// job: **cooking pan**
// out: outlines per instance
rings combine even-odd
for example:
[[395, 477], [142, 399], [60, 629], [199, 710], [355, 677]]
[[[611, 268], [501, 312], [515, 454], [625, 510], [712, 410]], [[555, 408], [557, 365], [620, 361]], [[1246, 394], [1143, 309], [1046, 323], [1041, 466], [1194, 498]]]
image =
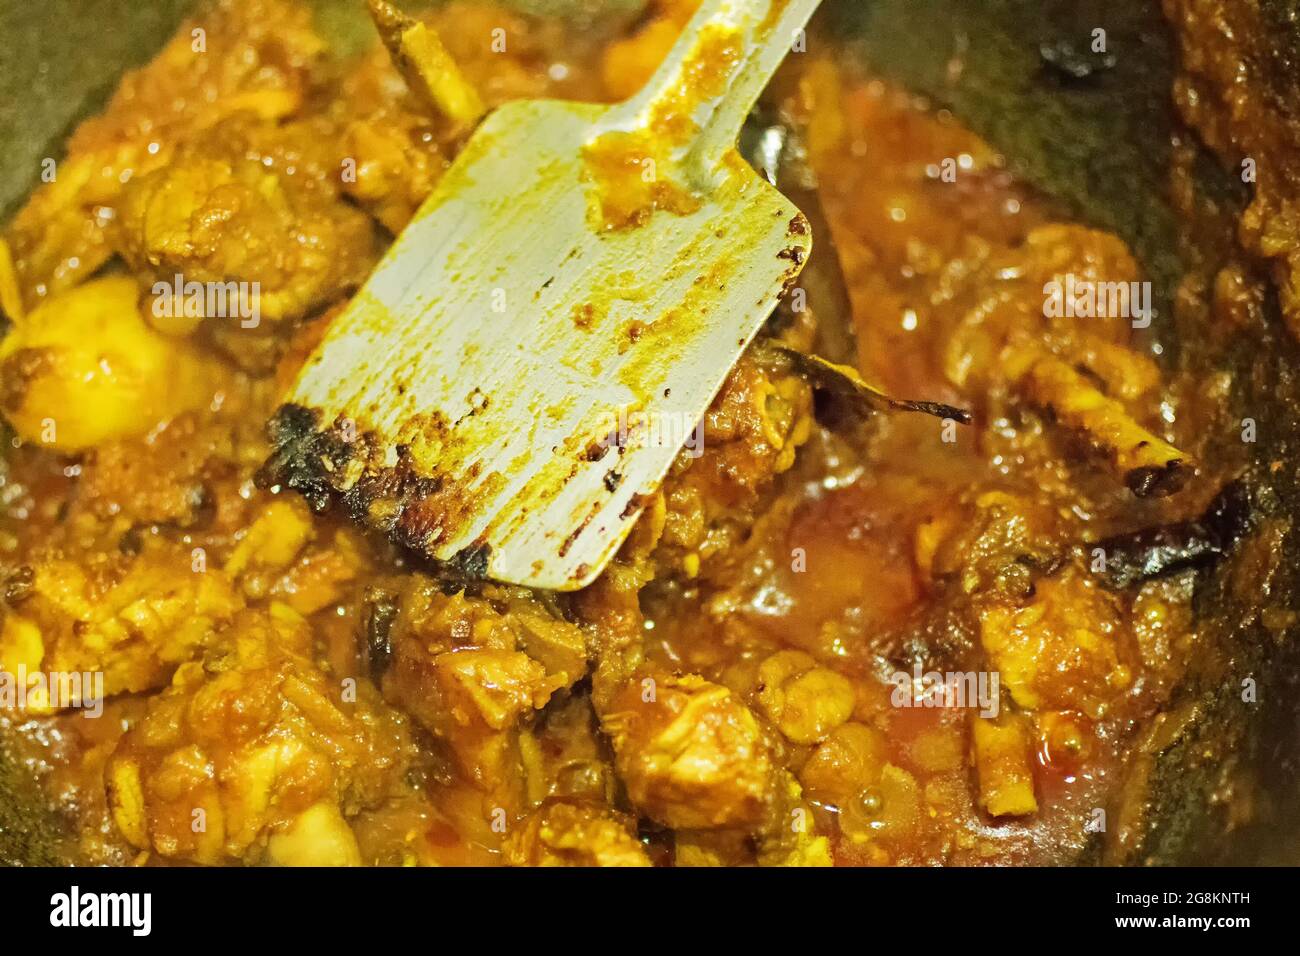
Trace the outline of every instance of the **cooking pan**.
[[[1062, 216], [1113, 231], [1126, 239], [1154, 285], [1157, 315], [1153, 329], [1163, 362], [1209, 381], [1229, 376], [1231, 414], [1257, 422], [1258, 441], [1222, 453], [1248, 462], [1239, 479], [1251, 506], [1250, 531], [1225, 558], [1198, 576], [1195, 609], [1203, 647], [1170, 707], [1134, 735], [1137, 742], [1105, 820], [1084, 851], [1058, 862], [1083, 864], [1300, 863], [1300, 665], [1295, 617], [1300, 556], [1292, 515], [1300, 514], [1300, 359], [1270, 294], [1262, 326], [1228, 334], [1207, 314], [1176, 308], [1179, 288], [1212, 276], [1223, 263], [1244, 258], [1234, 240], [1234, 219], [1249, 200], [1247, 188], [1180, 127], [1170, 90], [1179, 66], [1177, 41], [1153, 0], [828, 0], [819, 17], [870, 70], [929, 98], [1000, 148], [1013, 171], [1057, 205]], [[77, 121], [101, 105], [125, 69], [147, 61], [192, 8], [194, 0], [0, 0], [0, 220], [11, 214], [37, 179], [42, 157], [55, 155]], [[33, 787], [30, 772], [7, 755], [0, 734], [0, 861], [11, 864], [57, 864], [69, 836]], [[1254, 77], [1279, 107], [1300, 106], [1291, 77], [1300, 43], [1294, 0], [1258, 0], [1270, 30]], [[358, 49], [371, 38], [360, 0], [314, 0], [322, 29], [342, 54]], [[593, 16], [636, 15], [641, 0], [520, 0], [516, 6], [582, 20]], [[1094, 53], [1086, 39], [1105, 29], [1107, 51]]]

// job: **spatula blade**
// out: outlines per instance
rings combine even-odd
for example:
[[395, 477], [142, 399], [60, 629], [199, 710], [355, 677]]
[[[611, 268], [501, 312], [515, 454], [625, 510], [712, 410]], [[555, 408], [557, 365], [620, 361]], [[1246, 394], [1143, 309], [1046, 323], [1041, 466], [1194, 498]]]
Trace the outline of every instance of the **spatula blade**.
[[[543, 101], [522, 101], [505, 105], [489, 117], [303, 369], [272, 429], [278, 447], [271, 472], [309, 494], [341, 493], [354, 515], [406, 545], [471, 575], [542, 588], [572, 590], [589, 584], [613, 554], [682, 446], [698, 447], [696, 426], [733, 363], [798, 274], [812, 244], [803, 214], [733, 154], [691, 183], [689, 207], [655, 211], [638, 224], [614, 228], [601, 215], [602, 190], [619, 187], [595, 176], [583, 150], [600, 133], [603, 107]], [[638, 175], [684, 175], [638, 168]]]

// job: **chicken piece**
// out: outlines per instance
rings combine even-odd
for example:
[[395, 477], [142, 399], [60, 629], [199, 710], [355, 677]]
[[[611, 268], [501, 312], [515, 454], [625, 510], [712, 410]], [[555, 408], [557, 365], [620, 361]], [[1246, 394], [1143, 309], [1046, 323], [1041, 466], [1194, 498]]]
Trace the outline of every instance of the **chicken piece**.
[[692, 829], [735, 828], [754, 832], [769, 828], [779, 803], [782, 778], [774, 747], [753, 713], [726, 688], [690, 674], [682, 677], [658, 676], [630, 682], [601, 716], [602, 727], [611, 739], [617, 769], [637, 810], [667, 827]]
[[400, 233], [429, 194], [447, 166], [448, 161], [433, 142], [428, 121], [416, 115], [394, 110], [352, 121], [344, 132], [342, 149], [356, 164], [356, 174], [343, 181], [343, 190], [371, 213], [393, 235]]
[[662, 569], [691, 578], [709, 576], [712, 559], [745, 537], [776, 477], [793, 466], [797, 449], [808, 440], [812, 426], [812, 389], [805, 379], [791, 370], [768, 370], [751, 350], [742, 357], [707, 411], [699, 433], [700, 441], [687, 447], [675, 461], [664, 484], [666, 519], [655, 560]]
[[449, 743], [465, 776], [485, 790], [494, 790], [518, 772], [518, 721], [544, 706], [564, 680], [547, 676], [544, 667], [523, 653], [474, 647], [432, 655], [406, 641], [396, 645], [393, 663], [384, 681], [386, 696], [413, 715], [426, 728]]
[[268, 838], [266, 855], [268, 862], [282, 866], [362, 866], [361, 854], [356, 838], [336, 804], [331, 801], [321, 801], [300, 814], [283, 830], [274, 833]]
[[268, 860], [283, 864], [351, 864], [359, 861], [355, 841], [342, 821], [400, 791], [411, 752], [405, 720], [382, 704], [369, 684], [330, 679], [310, 658], [312, 635], [303, 618], [281, 604], [264, 611], [246, 611], [236, 623], [225, 652], [179, 668], [169, 688], [150, 700], [145, 716], [122, 737], [110, 759], [107, 782], [112, 817], [128, 843], [172, 860], [211, 864]]
[[616, 770], [634, 807], [643, 815], [677, 831], [677, 865], [716, 866], [755, 863], [765, 866], [830, 866], [829, 840], [815, 832], [812, 807], [803, 801], [800, 785], [782, 765], [780, 749], [773, 735], [729, 689], [695, 676], [644, 675], [628, 681], [603, 709], [600, 722], [614, 749]]
[[1028, 603], [1021, 605], [1000, 599], [980, 610], [980, 641], [1018, 706], [1028, 709], [1078, 709], [1095, 718], [1101, 714], [1110, 700], [1130, 686], [1131, 670], [1120, 658], [1121, 641], [1125, 636], [1125, 621], [1116, 597], [1103, 590], [1092, 576], [1072, 565], [1057, 575], [1038, 580]]
[[313, 614], [331, 605], [340, 605], [367, 565], [366, 553], [361, 541], [350, 529], [342, 528], [329, 538], [308, 546], [291, 566], [271, 582], [268, 575], [255, 580], [246, 578], [244, 582], [245, 591], [265, 595], [284, 603], [305, 616]]
[[852, 716], [855, 700], [853, 685], [847, 678], [827, 668], [819, 667], [811, 656], [799, 651], [781, 651], [765, 659], [759, 668], [758, 704], [761, 711], [788, 739], [797, 744], [816, 744]]
[[314, 535], [311, 515], [305, 504], [298, 499], [286, 497], [272, 501], [248, 528], [224, 565], [223, 571], [233, 579], [245, 573], [272, 573], [283, 570], [290, 565]]
[[286, 604], [299, 613], [309, 615], [340, 599], [349, 583], [356, 578], [364, 566], [363, 544], [349, 528], [340, 528], [326, 540], [317, 540], [317, 530], [307, 506], [298, 497], [281, 497], [266, 505], [248, 527], [237, 534], [237, 543], [223, 567], [223, 572], [236, 582], [247, 598], [254, 600], [270, 597]]
[[1034, 793], [1032, 766], [1032, 737], [1024, 715], [1006, 714], [994, 720], [976, 716], [972, 718], [974, 758], [978, 779], [978, 805], [993, 817], [1022, 816], [1037, 812], [1037, 803]]
[[510, 866], [649, 867], [651, 863], [635, 834], [635, 825], [632, 819], [603, 805], [571, 800], [549, 800], [528, 816], [520, 827], [510, 834], [504, 844], [505, 858]]
[[840, 832], [852, 842], [861, 843], [910, 833], [913, 816], [911, 808], [915, 798], [915, 784], [901, 771], [888, 763], [888, 744], [885, 735], [874, 727], [850, 721], [838, 727], [812, 752], [799, 771], [799, 779], [809, 797], [837, 809]]
[[216, 504], [213, 491], [219, 478], [227, 473], [228, 463], [237, 458], [234, 444], [241, 436], [225, 421], [215, 421], [206, 414], [185, 413], [140, 437], [110, 441], [101, 444], [83, 459], [78, 494], [70, 515], [79, 518], [82, 511], [91, 513], [98, 521], [128, 529], [162, 524], [186, 529], [206, 519]]
[[150, 539], [137, 557], [102, 553], [76, 561], [56, 555], [30, 566], [30, 582], [7, 617], [0, 639], [0, 660], [7, 664], [23, 659], [29, 669], [69, 673], [102, 672], [105, 695], [144, 691], [163, 686], [180, 663], [192, 660], [220, 639], [220, 632], [243, 606], [227, 578], [218, 571], [195, 571], [190, 551]]
[[217, 0], [203, 17], [183, 25], [151, 64], [125, 75], [103, 113], [83, 122], [68, 142], [66, 157], [58, 163], [53, 180], [40, 187], [15, 217], [7, 231], [27, 305], [71, 286], [95, 272], [113, 253], [106, 234], [125, 184], [169, 164], [177, 146], [232, 114], [245, 113], [274, 122], [300, 109], [326, 45], [312, 28], [310, 9], [294, 0]]
[[492, 730], [501, 730], [513, 725], [521, 714], [543, 706], [557, 687], [552, 679], [548, 681], [544, 667], [521, 652], [508, 652], [489, 649], [467, 648], [439, 655], [433, 659], [434, 673], [447, 713], [456, 724], [481, 724]]
[[[969, 303], [949, 330], [943, 357], [943, 373], [952, 384], [977, 391], [996, 387], [1007, 377], [1000, 356], [1019, 339], [1032, 342], [1072, 363], [1083, 364], [1099, 342], [1125, 348], [1133, 338], [1132, 317], [1116, 314], [1082, 317], [1065, 308], [1069, 291], [1119, 288], [1139, 279], [1138, 267], [1123, 241], [1111, 234], [1074, 225], [1050, 224], [1032, 228], [1021, 246], [986, 255], [948, 294]], [[1061, 308], [1055, 308], [1052, 291], [1060, 289]]]
[[976, 489], [972, 495], [953, 502], [951, 508], [935, 511], [935, 517], [918, 528], [917, 557], [933, 579], [955, 579], [963, 593], [972, 594], [979, 592], [1017, 599], [1032, 593], [1034, 569], [1046, 569], [1057, 565], [1070, 544], [1051, 508], [1034, 498], [1005, 491]]
[[571, 685], [585, 673], [585, 640], [576, 626], [552, 616], [523, 589], [492, 590], [493, 599], [441, 594], [431, 582], [417, 579], [409, 583], [387, 638], [389, 660], [381, 682], [386, 696], [449, 745], [464, 776], [486, 792], [512, 785], [522, 779], [519, 751], [519, 724], [546, 705], [555, 692]]
[[243, 283], [239, 314], [228, 307], [212, 317], [250, 329], [263, 320], [296, 319], [332, 302], [360, 284], [377, 258], [378, 249], [369, 217], [341, 199], [339, 162], [324, 149], [338, 134], [331, 122], [316, 120], [276, 128], [241, 117], [229, 120], [180, 147], [167, 166], [135, 179], [123, 191], [119, 213], [109, 236], [132, 270], [169, 289], [181, 275], [185, 283]]
[[[1131, 294], [1142, 273], [1126, 244], [1114, 234], [1073, 224], [1051, 223], [1031, 229], [1022, 247], [1009, 254], [1017, 268], [1010, 273], [1020, 308], [1026, 310], [1008, 330], [1013, 337], [1020, 332], [1047, 343], [1049, 349], [1069, 362], [1080, 362], [1086, 355], [1089, 343], [1102, 342], [1125, 348], [1133, 341], [1134, 324], [1147, 318], [1137, 314], [1140, 308], [1151, 304]], [[1012, 262], [997, 261], [992, 268], [1011, 266]]]
[[862, 790], [878, 781], [887, 760], [887, 742], [885, 736], [873, 727], [855, 722], [840, 724], [810, 755], [799, 772], [799, 779], [810, 796], [840, 808], [842, 812], [851, 811], [853, 802]]
[[436, 583], [427, 577], [413, 576], [405, 580], [398, 619], [393, 627], [391, 640], [394, 650], [399, 643], [410, 641], [432, 654], [475, 648], [505, 651], [522, 651], [542, 665], [545, 673], [561, 677], [566, 687], [581, 678], [586, 670], [586, 640], [579, 627], [565, 620], [546, 603], [546, 594], [516, 587], [486, 586], [478, 596], [463, 591], [447, 596]]
[[171, 341], [149, 328], [138, 309], [138, 287], [130, 278], [113, 277], [93, 281], [48, 300], [16, 325], [0, 345], [0, 409], [23, 438], [69, 452], [85, 450], [111, 440], [144, 434], [168, 418], [208, 403], [222, 377], [219, 367], [185, 344]]
[[813, 809], [802, 797], [802, 789], [796, 779], [788, 773], [782, 773], [780, 787], [784, 791], [783, 808], [770, 829], [761, 835], [758, 841], [757, 864], [766, 867], [829, 867], [834, 865], [828, 837], [815, 833], [813, 822]]

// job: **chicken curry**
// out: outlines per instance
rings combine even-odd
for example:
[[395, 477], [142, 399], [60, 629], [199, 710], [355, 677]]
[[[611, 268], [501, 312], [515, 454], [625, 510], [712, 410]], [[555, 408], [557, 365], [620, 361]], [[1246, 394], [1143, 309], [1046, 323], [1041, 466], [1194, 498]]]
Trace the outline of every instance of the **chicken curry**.
[[[800, 134], [831, 232], [850, 308], [795, 288], [735, 368], [615, 560], [590, 588], [568, 595], [501, 586], [434, 567], [358, 523], [329, 495], [302, 494], [294, 462], [276, 455], [265, 425], [324, 330], [448, 167], [467, 131], [430, 108], [379, 43], [355, 60], [337, 61], [296, 0], [215, 0], [74, 132], [56, 169], [0, 233], [0, 301], [9, 327], [0, 347], [0, 410], [7, 425], [0, 483], [1, 670], [51, 679], [0, 710], [4, 738], [68, 825], [65, 861], [83, 864], [798, 866], [1065, 862], [1098, 841], [1136, 740], [1196, 659], [1200, 640], [1191, 601], [1196, 566], [1236, 541], [1250, 506], [1230, 480], [1235, 463], [1203, 454], [1223, 397], [1211, 384], [1161, 369], [1139, 266], [1120, 237], [1067, 221], [1009, 173], [1001, 156], [944, 110], [847, 64], [831, 38], [814, 34], [764, 95]], [[456, 0], [425, 16], [487, 107], [521, 96], [619, 101], [647, 80], [695, 7], [691, 0], [656, 0], [638, 21], [584, 32], [473, 0]], [[834, 323], [849, 330], [857, 372], [884, 392], [970, 409], [971, 421], [906, 413], [850, 414], [790, 352], [812, 353]], [[1238, 310], [1259, 308], [1246, 290], [1223, 289]], [[79, 691], [59, 693], [57, 675], [85, 676]]]

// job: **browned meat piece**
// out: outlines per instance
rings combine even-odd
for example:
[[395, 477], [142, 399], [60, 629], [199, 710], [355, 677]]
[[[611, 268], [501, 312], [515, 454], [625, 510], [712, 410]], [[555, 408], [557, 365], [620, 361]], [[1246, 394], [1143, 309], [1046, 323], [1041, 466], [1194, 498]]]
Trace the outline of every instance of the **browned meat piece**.
[[634, 804], [644, 813], [665, 826], [690, 829], [733, 828], [759, 831], [769, 823], [778, 799], [780, 772], [773, 746], [754, 714], [726, 688], [697, 677], [648, 676], [628, 684], [602, 715], [602, 725], [611, 740], [616, 756], [616, 766]]
[[258, 283], [259, 316], [219, 316], [225, 321], [298, 318], [338, 298], [361, 282], [378, 255], [370, 219], [340, 198], [340, 166], [324, 148], [336, 134], [330, 125], [317, 121], [274, 127], [242, 117], [227, 121], [184, 144], [166, 167], [136, 178], [125, 189], [112, 235], [114, 244], [135, 271], [171, 286], [177, 274], [186, 281]]
[[401, 231], [450, 163], [451, 145], [443, 143], [447, 130], [418, 107], [382, 50], [376, 49], [366, 56], [358, 68], [343, 79], [341, 104], [336, 119], [342, 126], [341, 153], [355, 164], [355, 174], [342, 178], [341, 190], [371, 212], [393, 235]]
[[[1133, 321], [1143, 321], [1135, 313], [1143, 300], [1131, 297], [1131, 284], [1142, 277], [1125, 244], [1114, 235], [1073, 225], [1045, 224], [1030, 231], [1021, 245], [986, 255], [972, 271], [952, 280], [952, 288], [943, 290], [963, 307], [947, 341], [943, 372], [958, 387], [999, 385], [1005, 374], [1002, 363], [1004, 353], [1020, 339], [1034, 343], [1072, 363], [1098, 358], [1098, 343], [1125, 346], [1133, 338]], [[1147, 382], [1154, 376], [1150, 360], [1131, 353], [1127, 360]], [[1094, 307], [1088, 315], [1080, 315], [1074, 306], [1080, 302]], [[1111, 348], [1103, 356], [1115, 362], [1117, 353]]]
[[519, 724], [547, 704], [554, 692], [572, 685], [586, 670], [585, 641], [577, 627], [551, 615], [536, 599], [519, 589], [493, 589], [493, 598], [443, 595], [432, 582], [415, 577], [408, 585], [388, 638], [391, 656], [382, 684], [386, 697], [406, 709], [424, 726], [448, 744], [466, 778], [488, 792], [520, 780]]
[[190, 549], [153, 540], [136, 556], [102, 552], [76, 555], [76, 561], [54, 553], [30, 566], [30, 584], [24, 589], [17, 607], [6, 616], [0, 639], [0, 659], [10, 668], [24, 662], [30, 671], [102, 672], [105, 695], [151, 690], [165, 684], [179, 664], [193, 659], [213, 643], [243, 605], [228, 579], [218, 570], [195, 572]]
[[852, 813], [856, 798], [865, 788], [878, 782], [888, 757], [888, 744], [884, 735], [873, 727], [850, 721], [833, 730], [825, 740], [812, 751], [799, 773], [799, 778], [809, 796], [839, 807], [843, 813]]
[[107, 780], [114, 823], [130, 844], [166, 858], [213, 864], [233, 861], [344, 865], [362, 862], [345, 818], [374, 805], [398, 788], [409, 757], [405, 721], [380, 702], [369, 684], [335, 680], [311, 662], [311, 633], [303, 618], [285, 607], [272, 605], [268, 611], [242, 615], [224, 652], [181, 667], [169, 688], [151, 701], [143, 719], [123, 737], [110, 761]]
[[667, 512], [656, 558], [664, 573], [693, 578], [706, 573], [711, 558], [743, 539], [764, 496], [770, 491], [775, 477], [792, 466], [797, 449], [807, 440], [811, 429], [812, 389], [804, 378], [792, 371], [767, 369], [749, 352], [733, 370], [707, 412], [699, 434], [702, 440], [696, 447], [688, 447], [676, 460], [663, 489]]
[[507, 838], [504, 848], [507, 862], [513, 866], [577, 866], [648, 867], [651, 863], [636, 836], [633, 820], [602, 805], [569, 800], [553, 800], [545, 803], [525, 819], [520, 828]]
[[815, 744], [826, 738], [835, 728], [849, 720], [854, 711], [855, 699], [853, 684], [846, 677], [828, 668], [816, 666], [816, 661], [809, 655], [799, 651], [782, 651], [765, 658], [758, 671], [757, 703], [761, 711], [781, 732], [787, 739], [796, 744]]
[[103, 113], [84, 122], [70, 138], [66, 157], [57, 164], [56, 178], [39, 189], [10, 223], [8, 233], [24, 295], [29, 305], [92, 274], [113, 252], [105, 230], [112, 224], [124, 185], [168, 164], [177, 146], [227, 117], [243, 112], [269, 122], [289, 116], [301, 107], [325, 44], [312, 29], [309, 9], [293, 0], [217, 0], [203, 18], [181, 29], [150, 65], [126, 75]]
[[981, 638], [984, 648], [1016, 703], [1023, 708], [1078, 709], [1095, 718], [1104, 712], [1107, 704], [1130, 687], [1133, 671], [1128, 663], [1127, 630], [1124, 612], [1115, 596], [1105, 591], [1094, 577], [1070, 565], [1058, 575], [1037, 580], [1031, 600], [1019, 606], [998, 602], [981, 611]]
[[984, 490], [953, 503], [953, 507], [936, 512], [935, 516], [916, 530], [917, 561], [932, 580], [954, 579], [966, 593], [982, 592], [1019, 598], [1033, 591], [1033, 570], [1054, 567], [1068, 546], [1053, 514], [1030, 498], [1005, 491]]
[[101, 445], [83, 466], [80, 503], [102, 520], [115, 520], [126, 530], [135, 525], [168, 524], [184, 527], [199, 521], [214, 503], [210, 499], [210, 483], [225, 471], [234, 453], [231, 430], [223, 424], [202, 421], [198, 415], [184, 415], [140, 439], [111, 442]]

